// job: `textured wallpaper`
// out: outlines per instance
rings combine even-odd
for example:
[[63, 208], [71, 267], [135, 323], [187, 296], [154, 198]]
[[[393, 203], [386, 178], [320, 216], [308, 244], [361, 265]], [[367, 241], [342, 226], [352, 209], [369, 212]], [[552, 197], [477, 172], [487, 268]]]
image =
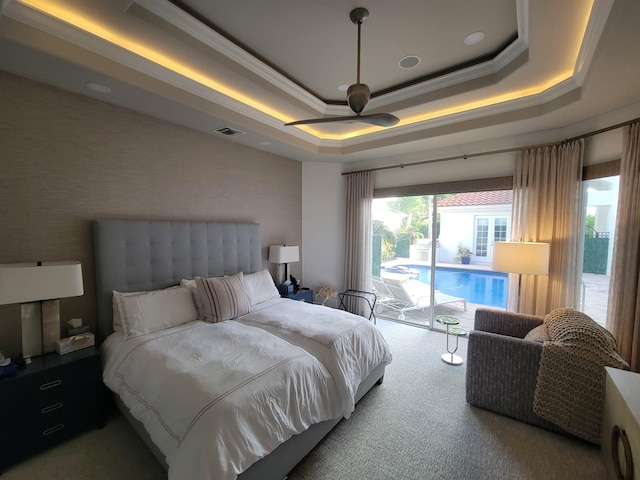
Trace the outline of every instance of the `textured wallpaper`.
[[[95, 297], [93, 255], [92, 220], [98, 218], [131, 218], [250, 221], [261, 224], [264, 267], [276, 271], [266, 260], [267, 245], [274, 243], [300, 244], [302, 237], [301, 166], [299, 162], [245, 147], [217, 137], [200, 133], [124, 109], [5, 73], [0, 73], [0, 263], [71, 260], [79, 260], [83, 266], [85, 296], [61, 300], [61, 321], [64, 325], [69, 318], [80, 317], [95, 330]], [[20, 306], [1, 306], [0, 311], [0, 348], [7, 356], [21, 353]], [[302, 265], [294, 264], [291, 272], [298, 276]]]

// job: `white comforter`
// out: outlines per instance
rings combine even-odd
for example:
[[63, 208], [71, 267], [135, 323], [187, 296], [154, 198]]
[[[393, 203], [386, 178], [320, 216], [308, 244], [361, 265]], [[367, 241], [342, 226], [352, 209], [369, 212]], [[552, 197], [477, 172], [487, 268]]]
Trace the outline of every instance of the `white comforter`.
[[251, 313], [237, 319], [241, 323], [256, 326], [276, 335], [292, 344], [302, 347], [320, 360], [331, 373], [336, 382], [342, 401], [343, 417], [348, 418], [354, 409], [356, 393], [359, 385], [378, 364], [391, 362], [391, 356], [387, 343], [374, 325], [368, 320], [341, 310], [284, 299], [277, 299], [260, 305]]
[[328, 308], [279, 299], [262, 304], [253, 312], [237, 319], [214, 324], [195, 322], [125, 341], [120, 333], [112, 334], [103, 345], [104, 364], [103, 375], [106, 385], [118, 394], [133, 416], [144, 424], [153, 441], [167, 458], [170, 479], [232, 479], [294, 435], [305, 430], [312, 424], [350, 414], [353, 408], [357, 386], [377, 365], [391, 360], [387, 345], [375, 327], [367, 320]]

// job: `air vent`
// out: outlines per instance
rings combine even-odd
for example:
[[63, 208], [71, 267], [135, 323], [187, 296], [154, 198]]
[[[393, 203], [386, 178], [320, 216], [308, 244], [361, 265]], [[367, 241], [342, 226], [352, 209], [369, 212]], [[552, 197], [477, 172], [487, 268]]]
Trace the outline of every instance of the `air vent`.
[[246, 133], [227, 126], [215, 130], [215, 132], [226, 136], [229, 136], [242, 135]]

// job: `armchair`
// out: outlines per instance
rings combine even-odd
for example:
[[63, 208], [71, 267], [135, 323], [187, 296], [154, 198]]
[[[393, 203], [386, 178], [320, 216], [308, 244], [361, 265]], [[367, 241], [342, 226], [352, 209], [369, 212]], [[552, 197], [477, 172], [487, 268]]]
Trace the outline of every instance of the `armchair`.
[[528, 341], [523, 339], [533, 328], [543, 324], [543, 317], [516, 313], [484, 309], [476, 309], [474, 329], [469, 333], [467, 355], [466, 386], [466, 400], [470, 404], [557, 432], [566, 433], [563, 429], [537, 415], [533, 409], [538, 370], [543, 347], [541, 342]]

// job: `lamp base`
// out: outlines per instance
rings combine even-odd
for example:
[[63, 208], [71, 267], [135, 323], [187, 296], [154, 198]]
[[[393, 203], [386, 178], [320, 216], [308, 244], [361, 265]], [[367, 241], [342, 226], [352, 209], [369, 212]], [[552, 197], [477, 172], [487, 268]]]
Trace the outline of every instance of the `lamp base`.
[[22, 331], [22, 357], [27, 358], [42, 355], [42, 319], [40, 302], [33, 302], [31, 303], [25, 303], [21, 305]]
[[60, 339], [60, 325], [59, 300], [47, 300], [47, 301], [27, 303], [21, 305], [22, 326], [22, 354], [24, 358], [28, 358], [41, 355], [45, 353], [56, 351], [56, 341]]

